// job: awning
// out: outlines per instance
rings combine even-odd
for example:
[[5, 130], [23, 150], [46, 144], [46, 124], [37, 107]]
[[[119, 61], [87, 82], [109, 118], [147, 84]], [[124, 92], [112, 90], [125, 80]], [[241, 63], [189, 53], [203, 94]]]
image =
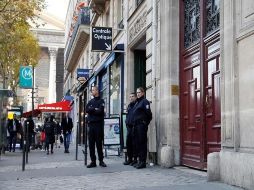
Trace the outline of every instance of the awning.
[[74, 97], [69, 95], [65, 95], [62, 100], [63, 101], [70, 101], [70, 102], [74, 100]]
[[[24, 113], [23, 112], [22, 117], [29, 118], [27, 117], [32, 116], [32, 111], [29, 111]], [[41, 110], [37, 109], [35, 109], [33, 113], [33, 116], [36, 117], [41, 113]]]
[[70, 106], [71, 102], [69, 101], [62, 101], [60, 102], [53, 103], [49, 104], [46, 104], [38, 105], [38, 109], [42, 112], [66, 112], [71, 111], [71, 104]]

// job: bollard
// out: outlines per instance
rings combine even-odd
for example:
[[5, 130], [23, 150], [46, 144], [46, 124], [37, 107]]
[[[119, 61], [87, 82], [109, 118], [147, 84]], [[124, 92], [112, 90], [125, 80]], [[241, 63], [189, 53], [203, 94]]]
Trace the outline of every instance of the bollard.
[[28, 152], [30, 144], [29, 142], [28, 135], [29, 131], [28, 128], [29, 122], [27, 122], [26, 127], [25, 131], [26, 129], [26, 147], [25, 145], [26, 149], [26, 165], [28, 162]]

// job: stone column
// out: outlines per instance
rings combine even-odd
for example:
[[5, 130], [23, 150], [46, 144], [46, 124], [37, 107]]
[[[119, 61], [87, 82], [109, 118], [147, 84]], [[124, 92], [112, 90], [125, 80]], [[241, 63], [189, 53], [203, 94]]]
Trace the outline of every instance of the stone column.
[[159, 144], [158, 157], [159, 164], [165, 167], [170, 167], [180, 164], [180, 145], [179, 112], [179, 97], [178, 91], [173, 88], [178, 89], [179, 85], [179, 1], [171, 0], [165, 1], [160, 1], [160, 9], [159, 13], [160, 17], [160, 52], [157, 57], [160, 57], [160, 72], [162, 73], [156, 75], [161, 78], [158, 82], [158, 90], [161, 95], [159, 95], [160, 99], [158, 106], [160, 108], [157, 112], [159, 117], [158, 144]]
[[48, 103], [52, 103], [56, 102], [56, 58], [58, 49], [55, 47], [51, 47], [47, 48], [49, 49], [50, 60], [49, 77], [49, 88], [48, 93], [49, 91], [48, 99]]

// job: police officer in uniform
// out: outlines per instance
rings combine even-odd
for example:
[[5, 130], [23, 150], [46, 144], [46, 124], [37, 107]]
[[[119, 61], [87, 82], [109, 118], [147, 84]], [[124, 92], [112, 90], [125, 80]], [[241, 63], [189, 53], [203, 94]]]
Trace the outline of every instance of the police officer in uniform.
[[100, 98], [99, 93], [98, 87], [94, 86], [93, 88], [92, 86], [92, 95], [94, 98], [90, 100], [86, 106], [86, 113], [88, 114], [87, 119], [89, 130], [89, 147], [91, 162], [87, 167], [88, 168], [96, 167], [96, 166], [95, 143], [96, 145], [97, 151], [99, 159], [99, 165], [102, 167], [106, 167], [106, 165], [103, 161], [103, 153], [102, 146], [103, 148], [104, 128], [104, 108], [105, 104], [103, 99]]
[[149, 101], [144, 97], [145, 93], [144, 89], [142, 87], [138, 87], [136, 92], [137, 94], [137, 102], [134, 107], [133, 112], [133, 119], [134, 127], [136, 132], [135, 136], [137, 147], [138, 155], [139, 159], [139, 163], [135, 166], [137, 169], [146, 168], [147, 148], [147, 136], [148, 126], [150, 122], [152, 119], [152, 114]]
[[[133, 109], [136, 103], [136, 98], [137, 98], [135, 93], [132, 93], [129, 95], [130, 103], [127, 108], [127, 113], [125, 123], [126, 121], [127, 131], [126, 143], [127, 149], [127, 154], [128, 160], [123, 163], [125, 165], [132, 165], [136, 163], [137, 163], [137, 157], [135, 149], [135, 145], [137, 145], [132, 141], [134, 140], [133, 137], [134, 133], [133, 132]], [[134, 157], [134, 161], [133, 159]]]

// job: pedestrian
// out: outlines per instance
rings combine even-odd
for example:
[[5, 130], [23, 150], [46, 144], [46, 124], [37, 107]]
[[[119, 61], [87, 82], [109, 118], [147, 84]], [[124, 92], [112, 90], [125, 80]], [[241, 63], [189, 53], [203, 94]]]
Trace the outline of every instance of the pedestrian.
[[137, 100], [136, 93], [131, 93], [129, 96], [130, 103], [129, 104], [127, 108], [126, 120], [125, 121], [127, 128], [126, 146], [127, 148], [127, 161], [126, 161], [122, 164], [127, 165], [132, 165], [137, 163], [137, 159], [136, 144], [135, 145], [134, 140], [133, 123], [133, 109], [136, 103], [136, 98]]
[[[60, 139], [62, 129], [60, 123], [59, 125], [59, 121], [56, 121], [55, 136], [55, 148], [58, 148], [56, 147], [60, 148], [60, 140], [59, 137]], [[58, 142], [59, 140], [59, 144], [58, 146]]]
[[49, 145], [51, 145], [51, 154], [53, 154], [53, 148], [55, 140], [54, 131], [55, 127], [54, 116], [52, 115], [51, 114], [50, 118], [51, 119], [44, 124], [44, 129], [46, 138], [45, 142], [46, 144], [47, 156], [49, 153]]
[[69, 153], [69, 148], [71, 136], [73, 126], [73, 122], [71, 117], [70, 117], [68, 113], [64, 114], [63, 113], [63, 117], [61, 123], [61, 127], [63, 131], [64, 139], [64, 146], [65, 150], [64, 153]]
[[105, 105], [104, 100], [100, 98], [99, 93], [98, 87], [97, 86], [93, 86], [91, 91], [93, 98], [87, 103], [86, 108], [86, 113], [88, 114], [87, 119], [89, 131], [89, 147], [91, 162], [87, 167], [88, 168], [97, 167], [96, 163], [95, 146], [96, 145], [98, 156], [99, 161], [99, 165], [102, 167], [107, 167], [105, 163], [103, 161], [103, 148], [104, 128], [104, 109]]
[[15, 152], [16, 144], [17, 136], [17, 132], [20, 131], [20, 124], [16, 117], [16, 114], [13, 114], [13, 119], [8, 119], [7, 125], [7, 129], [9, 134], [9, 152], [13, 151], [14, 152]]
[[47, 150], [46, 149], [45, 143], [46, 137], [44, 127], [41, 132], [41, 138], [40, 139], [42, 148], [40, 149], [43, 151]]
[[29, 116], [28, 117], [25, 122], [25, 126], [27, 130], [24, 131], [28, 132], [28, 143], [27, 148], [28, 146], [28, 152], [30, 152], [30, 147], [34, 141], [33, 139], [34, 137], [34, 132], [35, 134], [34, 130], [34, 126], [35, 126], [32, 116], [31, 115]]
[[147, 136], [148, 126], [150, 122], [152, 119], [152, 114], [149, 101], [145, 98], [145, 93], [144, 88], [140, 87], [136, 89], [137, 97], [137, 102], [134, 107], [133, 110], [133, 117], [134, 129], [136, 132], [136, 136], [135, 138], [136, 140], [139, 163], [135, 166], [137, 169], [146, 168], [147, 148]]

